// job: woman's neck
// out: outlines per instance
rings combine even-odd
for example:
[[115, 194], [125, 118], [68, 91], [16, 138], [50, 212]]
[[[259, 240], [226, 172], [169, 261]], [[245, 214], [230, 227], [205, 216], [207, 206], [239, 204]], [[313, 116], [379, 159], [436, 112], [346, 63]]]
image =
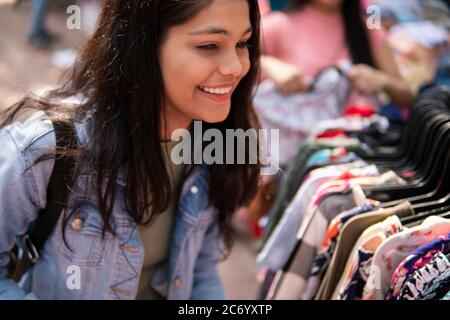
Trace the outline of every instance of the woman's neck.
[[171, 112], [166, 109], [165, 113], [161, 113], [160, 132], [160, 140], [163, 142], [171, 141], [173, 133], [179, 129], [183, 129], [188, 130], [193, 120], [185, 115], [178, 112]]

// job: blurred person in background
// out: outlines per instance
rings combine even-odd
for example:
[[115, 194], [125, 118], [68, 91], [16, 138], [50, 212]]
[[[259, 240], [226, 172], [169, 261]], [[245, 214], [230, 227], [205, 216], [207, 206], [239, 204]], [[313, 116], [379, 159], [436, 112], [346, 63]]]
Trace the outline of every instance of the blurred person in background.
[[450, 57], [448, 48], [450, 24], [450, 11], [447, 3], [440, 0], [403, 0], [399, 1], [375, 0], [375, 4], [380, 8], [382, 23], [387, 31], [389, 44], [393, 52], [401, 73], [415, 91], [419, 90], [431, 84], [444, 85], [450, 85]]
[[31, 0], [31, 16], [28, 37], [30, 44], [37, 48], [42, 49], [48, 49], [53, 42], [57, 40], [57, 36], [49, 32], [46, 26], [46, 19], [49, 7], [50, 0]]
[[262, 19], [264, 54], [262, 58], [262, 71], [264, 76], [272, 80], [280, 91], [287, 95], [306, 91], [311, 80], [319, 71], [328, 66], [336, 65], [343, 60], [350, 60], [354, 65], [347, 76], [356, 90], [368, 96], [383, 92], [387, 94], [395, 105], [406, 108], [410, 107], [414, 98], [414, 93], [400, 74], [382, 29], [368, 29], [364, 20], [364, 13], [367, 3], [353, 0], [289, 0], [286, 12], [273, 12]]

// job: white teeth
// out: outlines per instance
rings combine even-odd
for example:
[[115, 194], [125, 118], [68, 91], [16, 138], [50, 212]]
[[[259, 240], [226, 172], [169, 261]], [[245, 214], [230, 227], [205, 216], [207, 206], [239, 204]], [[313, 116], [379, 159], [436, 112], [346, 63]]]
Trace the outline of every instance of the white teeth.
[[208, 93], [213, 94], [221, 95], [228, 94], [232, 89], [232, 87], [220, 88], [211, 88], [200, 86], [199, 87], [200, 89]]

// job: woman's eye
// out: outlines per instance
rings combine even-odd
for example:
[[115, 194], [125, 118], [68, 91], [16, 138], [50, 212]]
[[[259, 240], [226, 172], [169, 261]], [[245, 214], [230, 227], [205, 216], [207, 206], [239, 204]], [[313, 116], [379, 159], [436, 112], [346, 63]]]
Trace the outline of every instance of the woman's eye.
[[248, 41], [242, 41], [238, 43], [237, 47], [240, 48], [250, 48], [250, 43], [249, 45]]
[[209, 44], [205, 45], [199, 46], [197, 47], [202, 50], [210, 51], [218, 49], [218, 46], [215, 44]]

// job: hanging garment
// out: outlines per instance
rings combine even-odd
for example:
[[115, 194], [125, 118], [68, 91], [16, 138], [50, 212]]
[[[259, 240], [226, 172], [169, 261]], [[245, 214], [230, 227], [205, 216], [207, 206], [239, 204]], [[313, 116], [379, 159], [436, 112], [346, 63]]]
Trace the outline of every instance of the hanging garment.
[[401, 232], [403, 228], [399, 218], [396, 216], [392, 216], [381, 222], [370, 227], [363, 233], [355, 246], [355, 252], [351, 254], [344, 272], [337, 286], [332, 298], [334, 300], [361, 300], [364, 288], [370, 273], [371, 262], [377, 248], [388, 238], [394, 234]]
[[315, 298], [317, 300], [329, 300], [331, 297], [345, 268], [348, 258], [355, 244], [360, 236], [367, 228], [376, 223], [383, 221], [389, 216], [396, 215], [400, 218], [411, 215], [414, 213], [410, 202], [406, 202], [391, 208], [382, 209], [372, 212], [365, 213], [352, 218], [344, 225], [335, 251], [331, 260], [330, 265], [325, 274]]
[[341, 117], [336, 119], [324, 120], [317, 123], [312, 130], [308, 141], [313, 141], [319, 136], [325, 132], [330, 130], [343, 129], [348, 132], [358, 132], [370, 127], [374, 127], [382, 133], [386, 133], [390, 126], [389, 120], [386, 117], [375, 114], [369, 117], [359, 116], [349, 116]]
[[[274, 204], [268, 215], [270, 218], [266, 226], [259, 250], [260, 252], [264, 248], [266, 244], [279, 222], [283, 214], [297, 192], [308, 171], [307, 162], [311, 155], [320, 150], [333, 148], [337, 146], [345, 146], [347, 150], [351, 151], [356, 149], [361, 150], [362, 148], [356, 139], [346, 139], [345, 141], [332, 139], [326, 139], [326, 141], [316, 142], [310, 142], [306, 141], [302, 143], [297, 153], [295, 158], [287, 170], [282, 183], [277, 194]], [[349, 162], [338, 159], [336, 161], [332, 160], [329, 164], [343, 164]]]
[[[312, 199], [311, 203], [314, 204], [319, 203], [323, 197], [331, 193], [340, 192], [344, 192], [347, 188], [359, 186], [365, 186], [388, 185], [395, 186], [406, 185], [406, 181], [400, 177], [392, 171], [385, 172], [379, 176], [369, 176], [365, 177], [353, 176], [351, 172], [345, 172], [334, 180], [327, 181], [322, 183], [317, 189]], [[364, 193], [361, 191], [362, 195]]]
[[287, 270], [276, 284], [278, 287], [273, 299], [300, 299], [302, 295], [311, 267], [314, 258], [321, 245], [329, 223], [334, 218], [336, 214], [357, 206], [362, 206], [366, 201], [365, 197], [361, 197], [361, 194], [355, 188], [340, 194], [334, 194], [324, 198], [317, 207], [314, 212], [313, 217], [309, 222], [309, 227], [303, 233], [297, 243], [297, 247], [293, 255], [292, 262], [288, 263]]
[[309, 167], [323, 165], [329, 165], [335, 163], [347, 163], [356, 161], [361, 160], [354, 152], [349, 152], [347, 148], [343, 147], [339, 147], [331, 149], [322, 149], [316, 152], [309, 157], [306, 165]]
[[[362, 207], [362, 211], [369, 211], [372, 207], [363, 205], [368, 203], [377, 206], [375, 201], [367, 200], [360, 186], [380, 185], [393, 182], [402, 183], [406, 183], [393, 172], [388, 172], [378, 177], [359, 177], [326, 182], [320, 186], [313, 197], [304, 219], [297, 235], [297, 243], [290, 260], [283, 270], [289, 270], [275, 281], [274, 280], [271, 298], [276, 299], [301, 299], [304, 291], [306, 281], [312, 268], [313, 260], [326, 236], [327, 229], [332, 219], [339, 213], [355, 207], [355, 206]], [[358, 210], [354, 210], [356, 215]], [[340, 178], [344, 179], [343, 175]]]
[[375, 210], [377, 204], [367, 201], [363, 206], [354, 208], [340, 214], [333, 219], [329, 225], [325, 238], [322, 243], [320, 248], [313, 261], [311, 270], [306, 281], [306, 285], [302, 297], [303, 300], [309, 300], [314, 297], [319, 287], [322, 278], [329, 264], [337, 243], [338, 238], [344, 224], [353, 217], [362, 213], [373, 211]]
[[390, 287], [385, 298], [387, 300], [395, 300], [399, 295], [401, 290], [404, 286], [406, 279], [416, 270], [424, 266], [439, 252], [446, 254], [450, 252], [450, 233], [445, 236], [441, 236], [434, 240], [421, 246], [404, 260], [399, 265], [394, 272], [391, 280]]
[[399, 295], [397, 300], [431, 300], [443, 298], [450, 289], [450, 263], [444, 254], [440, 253], [437, 253], [430, 262], [410, 275], [406, 281], [404, 286]]
[[314, 126], [317, 122], [321, 120], [338, 118], [344, 109], [350, 90], [350, 86], [348, 80], [339, 73], [334, 67], [323, 73], [321, 82], [327, 84], [323, 90], [296, 94], [286, 96], [280, 93], [276, 88], [275, 84], [270, 80], [263, 81], [258, 87], [255, 93], [253, 103], [256, 113], [263, 128], [268, 129], [278, 129], [280, 132], [279, 148], [280, 152], [279, 164], [286, 165], [292, 161], [301, 142], [306, 140]]
[[[365, 212], [372, 211], [377, 207], [378, 202], [372, 200], [368, 200], [365, 206], [342, 214], [336, 217], [329, 225], [327, 233], [322, 243], [320, 252], [313, 261], [310, 274], [307, 280], [306, 287], [303, 294], [303, 299], [308, 300], [314, 297], [318, 289], [321, 280], [328, 266], [332, 256], [341, 231], [344, 224], [352, 217]], [[392, 171], [388, 171], [379, 177], [357, 178], [349, 180], [350, 183], [354, 183], [362, 186], [377, 185], [386, 185], [390, 184], [401, 185], [406, 185], [405, 181], [399, 177]], [[340, 181], [335, 181], [322, 184], [323, 191], [326, 191], [327, 184], [336, 184]], [[364, 195], [361, 189], [361, 194]]]
[[406, 229], [402, 232], [391, 237], [379, 247], [374, 256], [371, 267], [371, 273], [364, 289], [363, 300], [384, 300], [390, 285], [393, 274], [395, 270], [404, 259], [420, 246], [430, 242], [435, 239], [450, 232], [450, 220], [445, 219], [438, 216], [431, 216], [424, 221], [420, 226], [410, 229]]
[[310, 201], [318, 187], [322, 183], [338, 177], [349, 170], [353, 176], [376, 176], [380, 174], [375, 166], [368, 166], [363, 162], [352, 162], [354, 163], [326, 167], [312, 171], [300, 188], [292, 201], [286, 209], [280, 221], [276, 226], [274, 230], [257, 259], [260, 266], [266, 267], [272, 270], [279, 270], [286, 264], [294, 249], [297, 241], [295, 236], [300, 228], [303, 218], [309, 206]]

